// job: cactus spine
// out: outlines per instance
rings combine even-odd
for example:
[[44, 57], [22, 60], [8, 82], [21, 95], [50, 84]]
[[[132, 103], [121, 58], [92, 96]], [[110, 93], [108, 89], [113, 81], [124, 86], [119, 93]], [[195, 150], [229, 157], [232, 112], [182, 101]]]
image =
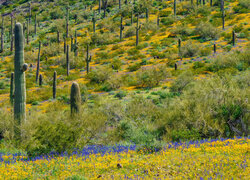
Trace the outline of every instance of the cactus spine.
[[81, 97], [80, 88], [77, 82], [73, 82], [71, 88], [70, 100], [71, 108], [71, 115], [73, 116], [79, 113], [80, 111], [81, 101]]
[[141, 29], [141, 25], [139, 25], [139, 13], [137, 16], [137, 21], [136, 34], [136, 46], [138, 46], [139, 42], [139, 30]]
[[11, 75], [10, 84], [10, 101], [12, 105], [14, 101], [14, 74], [12, 71]]
[[43, 82], [43, 78], [41, 73], [39, 76], [39, 86], [42, 86]]
[[40, 58], [41, 46], [41, 42], [39, 42], [39, 46], [38, 55], [37, 65], [36, 78], [36, 84], [38, 81], [40, 68]]
[[0, 52], [3, 52], [4, 50], [4, 17], [2, 14], [2, 20], [1, 33], [1, 47]]
[[14, 29], [15, 35], [15, 55], [14, 59], [15, 65], [15, 70], [14, 74], [15, 76], [14, 80], [15, 84], [15, 88], [14, 95], [15, 93], [14, 104], [14, 115], [15, 123], [14, 130], [16, 138], [20, 139], [21, 133], [19, 127], [21, 123], [21, 122], [26, 120], [26, 110], [25, 112], [26, 106], [26, 98], [25, 71], [27, 70], [28, 66], [28, 65], [24, 63], [24, 38], [22, 26], [19, 22], [15, 26], [15, 31]]
[[86, 56], [86, 65], [87, 75], [89, 72], [89, 64], [91, 61], [92, 57], [89, 53], [89, 45], [87, 45], [87, 48], [86, 53], [87, 51]]
[[53, 80], [53, 99], [57, 98], [56, 97], [56, 86], [57, 82], [56, 84], [57, 80], [57, 75], [56, 71], [54, 71]]
[[96, 30], [96, 16], [95, 18], [96, 15], [94, 10], [93, 15], [92, 21], [93, 23], [93, 31], [95, 34]]
[[235, 46], [236, 36], [234, 31], [232, 31], [232, 42], [233, 46]]
[[124, 28], [123, 23], [123, 16], [121, 15], [120, 29], [120, 40], [122, 40], [123, 36], [123, 32]]
[[67, 45], [66, 56], [66, 60], [67, 72], [67, 76], [69, 76], [70, 67], [70, 63], [69, 60], [70, 62], [69, 57], [69, 45]]

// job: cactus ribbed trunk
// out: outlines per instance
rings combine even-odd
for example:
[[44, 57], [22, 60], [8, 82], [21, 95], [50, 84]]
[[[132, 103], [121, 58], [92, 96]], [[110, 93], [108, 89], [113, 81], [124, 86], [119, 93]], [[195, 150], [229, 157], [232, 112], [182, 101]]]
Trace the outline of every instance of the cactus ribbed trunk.
[[11, 23], [10, 36], [10, 50], [12, 53], [14, 44], [13, 29], [13, 15], [11, 15]]
[[178, 42], [178, 52], [180, 59], [181, 57], [181, 39], [179, 37]]
[[57, 75], [56, 71], [54, 71], [53, 80], [53, 99], [56, 99], [56, 86], [57, 82], [56, 84], [57, 80]]
[[38, 81], [40, 68], [40, 58], [41, 46], [41, 42], [39, 42], [39, 46], [38, 55], [37, 65], [36, 76], [36, 84]]
[[123, 36], [123, 32], [124, 28], [123, 23], [123, 16], [121, 16], [120, 29], [120, 40], [122, 40]]
[[41, 73], [39, 76], [39, 86], [42, 86], [43, 82], [43, 78]]
[[69, 8], [67, 5], [66, 12], [67, 10], [66, 15], [66, 38], [70, 37], [69, 36]]
[[32, 23], [31, 22], [31, 15], [32, 17], [31, 10], [31, 3], [29, 3], [29, 11], [28, 24]]
[[57, 32], [57, 42], [59, 45], [60, 41], [60, 34], [58, 30]]
[[4, 17], [2, 14], [2, 19], [1, 32], [1, 47], [0, 52], [3, 52], [4, 50]]
[[174, 16], [176, 16], [176, 0], [174, 0]]
[[15, 54], [14, 58], [15, 68], [14, 76], [15, 74], [14, 80], [15, 84], [15, 88], [14, 95], [15, 93], [14, 104], [14, 114], [15, 124], [14, 128], [15, 136], [19, 140], [21, 135], [20, 126], [21, 122], [22, 122], [26, 120], [26, 95], [25, 74], [26, 69], [27, 71], [28, 65], [24, 63], [24, 38], [22, 26], [19, 22], [15, 26], [15, 31], [14, 29], [15, 35]]
[[89, 63], [91, 62], [92, 56], [90, 56], [89, 49], [89, 45], [87, 45], [86, 56], [86, 65], [87, 75], [89, 72], [90, 67], [89, 69]]
[[26, 41], [27, 39], [27, 46], [29, 43], [29, 23], [27, 18], [27, 29], [26, 30], [27, 36]]
[[36, 36], [37, 32], [37, 15], [35, 13], [35, 20], [34, 31], [36, 32], [34, 32]]
[[99, 0], [99, 9], [98, 10], [100, 15], [101, 13], [101, 0]]
[[96, 30], [96, 23], [95, 10], [93, 13], [92, 23], [93, 21], [93, 31], [95, 34]]
[[14, 74], [12, 71], [11, 75], [10, 84], [10, 101], [12, 105], [14, 101]]
[[235, 46], [236, 36], [234, 31], [232, 31], [232, 42], [233, 46]]
[[77, 82], [73, 82], [71, 88], [70, 100], [71, 108], [71, 115], [73, 116], [79, 114], [80, 110], [81, 102], [81, 97], [80, 88]]
[[69, 53], [69, 45], [67, 45], [66, 56], [66, 62], [67, 72], [67, 76], [69, 76], [70, 66]]
[[139, 42], [139, 31], [141, 28], [141, 26], [139, 24], [139, 13], [137, 16], [137, 21], [136, 34], [136, 46], [138, 46]]

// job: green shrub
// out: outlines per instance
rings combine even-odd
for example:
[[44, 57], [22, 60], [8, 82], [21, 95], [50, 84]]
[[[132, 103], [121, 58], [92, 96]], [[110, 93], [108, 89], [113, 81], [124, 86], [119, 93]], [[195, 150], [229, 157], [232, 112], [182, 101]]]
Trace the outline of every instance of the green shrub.
[[218, 36], [220, 31], [215, 27], [212, 26], [212, 24], [208, 23], [201, 22], [196, 28], [195, 31], [197, 35], [200, 35], [200, 37], [206, 40], [216, 39], [220, 36]]
[[178, 76], [176, 80], [174, 80], [174, 81], [170, 88], [170, 91], [174, 93], [182, 93], [182, 92], [193, 80], [193, 74], [189, 71], [185, 71], [187, 72], [184, 72]]

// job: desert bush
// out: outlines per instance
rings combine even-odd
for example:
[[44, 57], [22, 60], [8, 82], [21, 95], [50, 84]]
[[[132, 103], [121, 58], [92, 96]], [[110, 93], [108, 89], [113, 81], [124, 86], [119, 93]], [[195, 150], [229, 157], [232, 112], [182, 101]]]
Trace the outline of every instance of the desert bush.
[[89, 82], [96, 83], [103, 83], [107, 80], [108, 80], [109, 77], [112, 73], [112, 69], [109, 67], [105, 66], [102, 66], [98, 67], [94, 69], [93, 68], [87, 76], [87, 78], [91, 81]]
[[192, 72], [188, 71], [184, 72], [178, 76], [176, 80], [175, 79], [170, 88], [170, 92], [177, 93], [182, 93], [182, 92], [194, 79]]
[[200, 49], [200, 46], [196, 44], [194, 44], [194, 42], [190, 40], [188, 40], [181, 48], [181, 56], [184, 57], [191, 57], [195, 56], [199, 53]]
[[217, 39], [219, 35], [219, 31], [220, 32], [217, 28], [212, 26], [212, 24], [203, 22], [202, 22], [198, 25], [197, 26], [195, 30], [196, 34], [202, 36], [200, 37], [206, 40]]
[[162, 65], [157, 65], [157, 66], [142, 68], [136, 73], [138, 84], [138, 86], [145, 87], [151, 87], [149, 88], [159, 85], [160, 81], [164, 80], [165, 79], [170, 76], [170, 73], [166, 71], [166, 66]]

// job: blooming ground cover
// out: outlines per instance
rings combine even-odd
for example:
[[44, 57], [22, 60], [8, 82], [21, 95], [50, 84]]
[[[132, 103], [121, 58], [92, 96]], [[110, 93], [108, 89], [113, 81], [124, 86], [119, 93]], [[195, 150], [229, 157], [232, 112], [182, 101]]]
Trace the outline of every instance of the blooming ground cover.
[[117, 146], [113, 147], [105, 146], [89, 146], [80, 151], [75, 151], [70, 155], [66, 153], [58, 154], [54, 153], [49, 155], [32, 158], [28, 158], [24, 155], [20, 154], [0, 154], [0, 179], [67, 179], [99, 179], [164, 179], [250, 179], [250, 169], [249, 164], [250, 158], [249, 149], [250, 138], [244, 138], [238, 137], [233, 139], [221, 139], [194, 141], [167, 144], [163, 150], [151, 153], [145, 153], [144, 149], [139, 149], [135, 145], [127, 146]]

